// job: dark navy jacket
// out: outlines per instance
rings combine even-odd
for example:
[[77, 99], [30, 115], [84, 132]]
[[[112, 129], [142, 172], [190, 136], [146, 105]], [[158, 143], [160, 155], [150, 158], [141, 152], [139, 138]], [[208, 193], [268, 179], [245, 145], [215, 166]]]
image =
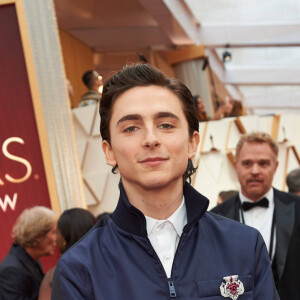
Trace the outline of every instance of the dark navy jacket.
[[3, 260], [0, 265], [0, 300], [37, 300], [38, 298], [39, 288], [44, 275], [41, 267], [40, 262], [35, 262], [27, 252], [21, 246], [13, 244], [11, 247], [9, 252]]
[[257, 300], [265, 300], [278, 299], [274, 289], [269, 257], [261, 235], [254, 229], [206, 211], [208, 206], [208, 200], [185, 182], [184, 191], [188, 222], [183, 231], [174, 259], [171, 278], [167, 278], [165, 271], [147, 236], [145, 216], [130, 204], [123, 187], [120, 183], [120, 198], [116, 209], [104, 227], [95, 226], [86, 236], [62, 256], [57, 265], [53, 279], [52, 300], [60, 300], [81, 299], [90, 300], [94, 299], [109, 300], [160, 300], [172, 298], [185, 299], [221, 300], [226, 298], [221, 296], [220, 287], [225, 276], [238, 275], [238, 279], [243, 283], [245, 291], [243, 295], [239, 295], [238, 300], [252, 299]]

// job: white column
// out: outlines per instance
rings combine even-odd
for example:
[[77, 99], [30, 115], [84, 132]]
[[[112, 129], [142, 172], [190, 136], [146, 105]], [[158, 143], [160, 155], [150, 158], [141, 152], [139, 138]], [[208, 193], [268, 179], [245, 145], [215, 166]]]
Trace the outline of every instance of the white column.
[[44, 116], [50, 149], [58, 195], [61, 211], [73, 207], [85, 207], [86, 203], [83, 190], [83, 183], [76, 145], [71, 112], [66, 84], [65, 73], [54, 6], [53, 1], [49, 0], [38, 1], [34, 0], [23, 0], [33, 56], [42, 106], [43, 111], [41, 112]]

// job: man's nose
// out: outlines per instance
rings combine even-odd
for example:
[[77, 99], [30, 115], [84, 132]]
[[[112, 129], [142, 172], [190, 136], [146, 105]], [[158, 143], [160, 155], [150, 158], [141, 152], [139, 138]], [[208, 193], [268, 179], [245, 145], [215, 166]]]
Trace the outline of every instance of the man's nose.
[[159, 146], [160, 144], [160, 142], [156, 132], [155, 129], [151, 128], [147, 128], [145, 131], [144, 141], [143, 142], [143, 146], [147, 148], [153, 149]]
[[251, 169], [251, 173], [254, 174], [258, 174], [260, 172], [260, 168], [259, 168], [258, 164], [253, 164]]

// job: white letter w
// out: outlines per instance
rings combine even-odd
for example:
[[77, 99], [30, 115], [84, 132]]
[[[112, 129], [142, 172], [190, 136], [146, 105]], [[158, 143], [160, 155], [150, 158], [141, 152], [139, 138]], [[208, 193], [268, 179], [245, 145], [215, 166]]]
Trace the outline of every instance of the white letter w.
[[5, 211], [6, 213], [7, 206], [8, 204], [13, 211], [15, 208], [15, 207], [17, 200], [18, 195], [19, 194], [15, 193], [14, 192], [13, 199], [12, 201], [11, 198], [7, 195], [5, 195], [4, 200], [4, 202], [0, 197], [0, 206], [4, 213]]

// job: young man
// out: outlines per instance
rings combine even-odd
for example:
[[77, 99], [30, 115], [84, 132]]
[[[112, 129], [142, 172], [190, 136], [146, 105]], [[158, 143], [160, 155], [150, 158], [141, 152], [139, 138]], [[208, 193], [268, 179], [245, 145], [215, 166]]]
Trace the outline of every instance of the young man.
[[214, 208], [212, 211], [258, 229], [262, 235], [268, 248], [270, 258], [272, 262], [273, 273], [276, 284], [281, 300], [294, 300], [299, 299], [300, 265], [299, 253], [300, 249], [300, 243], [299, 239], [300, 235], [300, 199], [293, 195], [279, 191], [272, 187], [272, 182], [278, 163], [278, 148], [277, 144], [270, 135], [260, 132], [255, 132], [243, 136], [238, 143], [236, 149], [236, 169], [241, 187], [239, 194], [226, 202]]
[[84, 73], [82, 77], [82, 80], [84, 84], [88, 89], [88, 93], [87, 91], [84, 95], [83, 94], [79, 103], [79, 106], [85, 106], [98, 103], [101, 97], [101, 94], [99, 93], [99, 89], [102, 84], [102, 78], [98, 73], [98, 72], [91, 70], [89, 70]]
[[106, 82], [100, 104], [102, 146], [108, 163], [113, 167], [114, 172], [117, 168], [121, 175], [119, 203], [105, 226], [96, 226], [85, 238], [63, 255], [56, 268], [53, 283], [52, 300], [80, 299], [141, 300], [156, 300], [173, 298], [184, 299], [225, 299], [223, 298], [265, 300], [278, 299], [274, 289], [270, 265], [265, 245], [258, 231], [207, 212], [208, 200], [184, 181], [196, 171], [191, 161], [196, 152], [199, 141], [198, 122], [191, 93], [183, 84], [173, 79], [166, 78], [164, 74], [149, 65], [136, 64], [123, 69]]

